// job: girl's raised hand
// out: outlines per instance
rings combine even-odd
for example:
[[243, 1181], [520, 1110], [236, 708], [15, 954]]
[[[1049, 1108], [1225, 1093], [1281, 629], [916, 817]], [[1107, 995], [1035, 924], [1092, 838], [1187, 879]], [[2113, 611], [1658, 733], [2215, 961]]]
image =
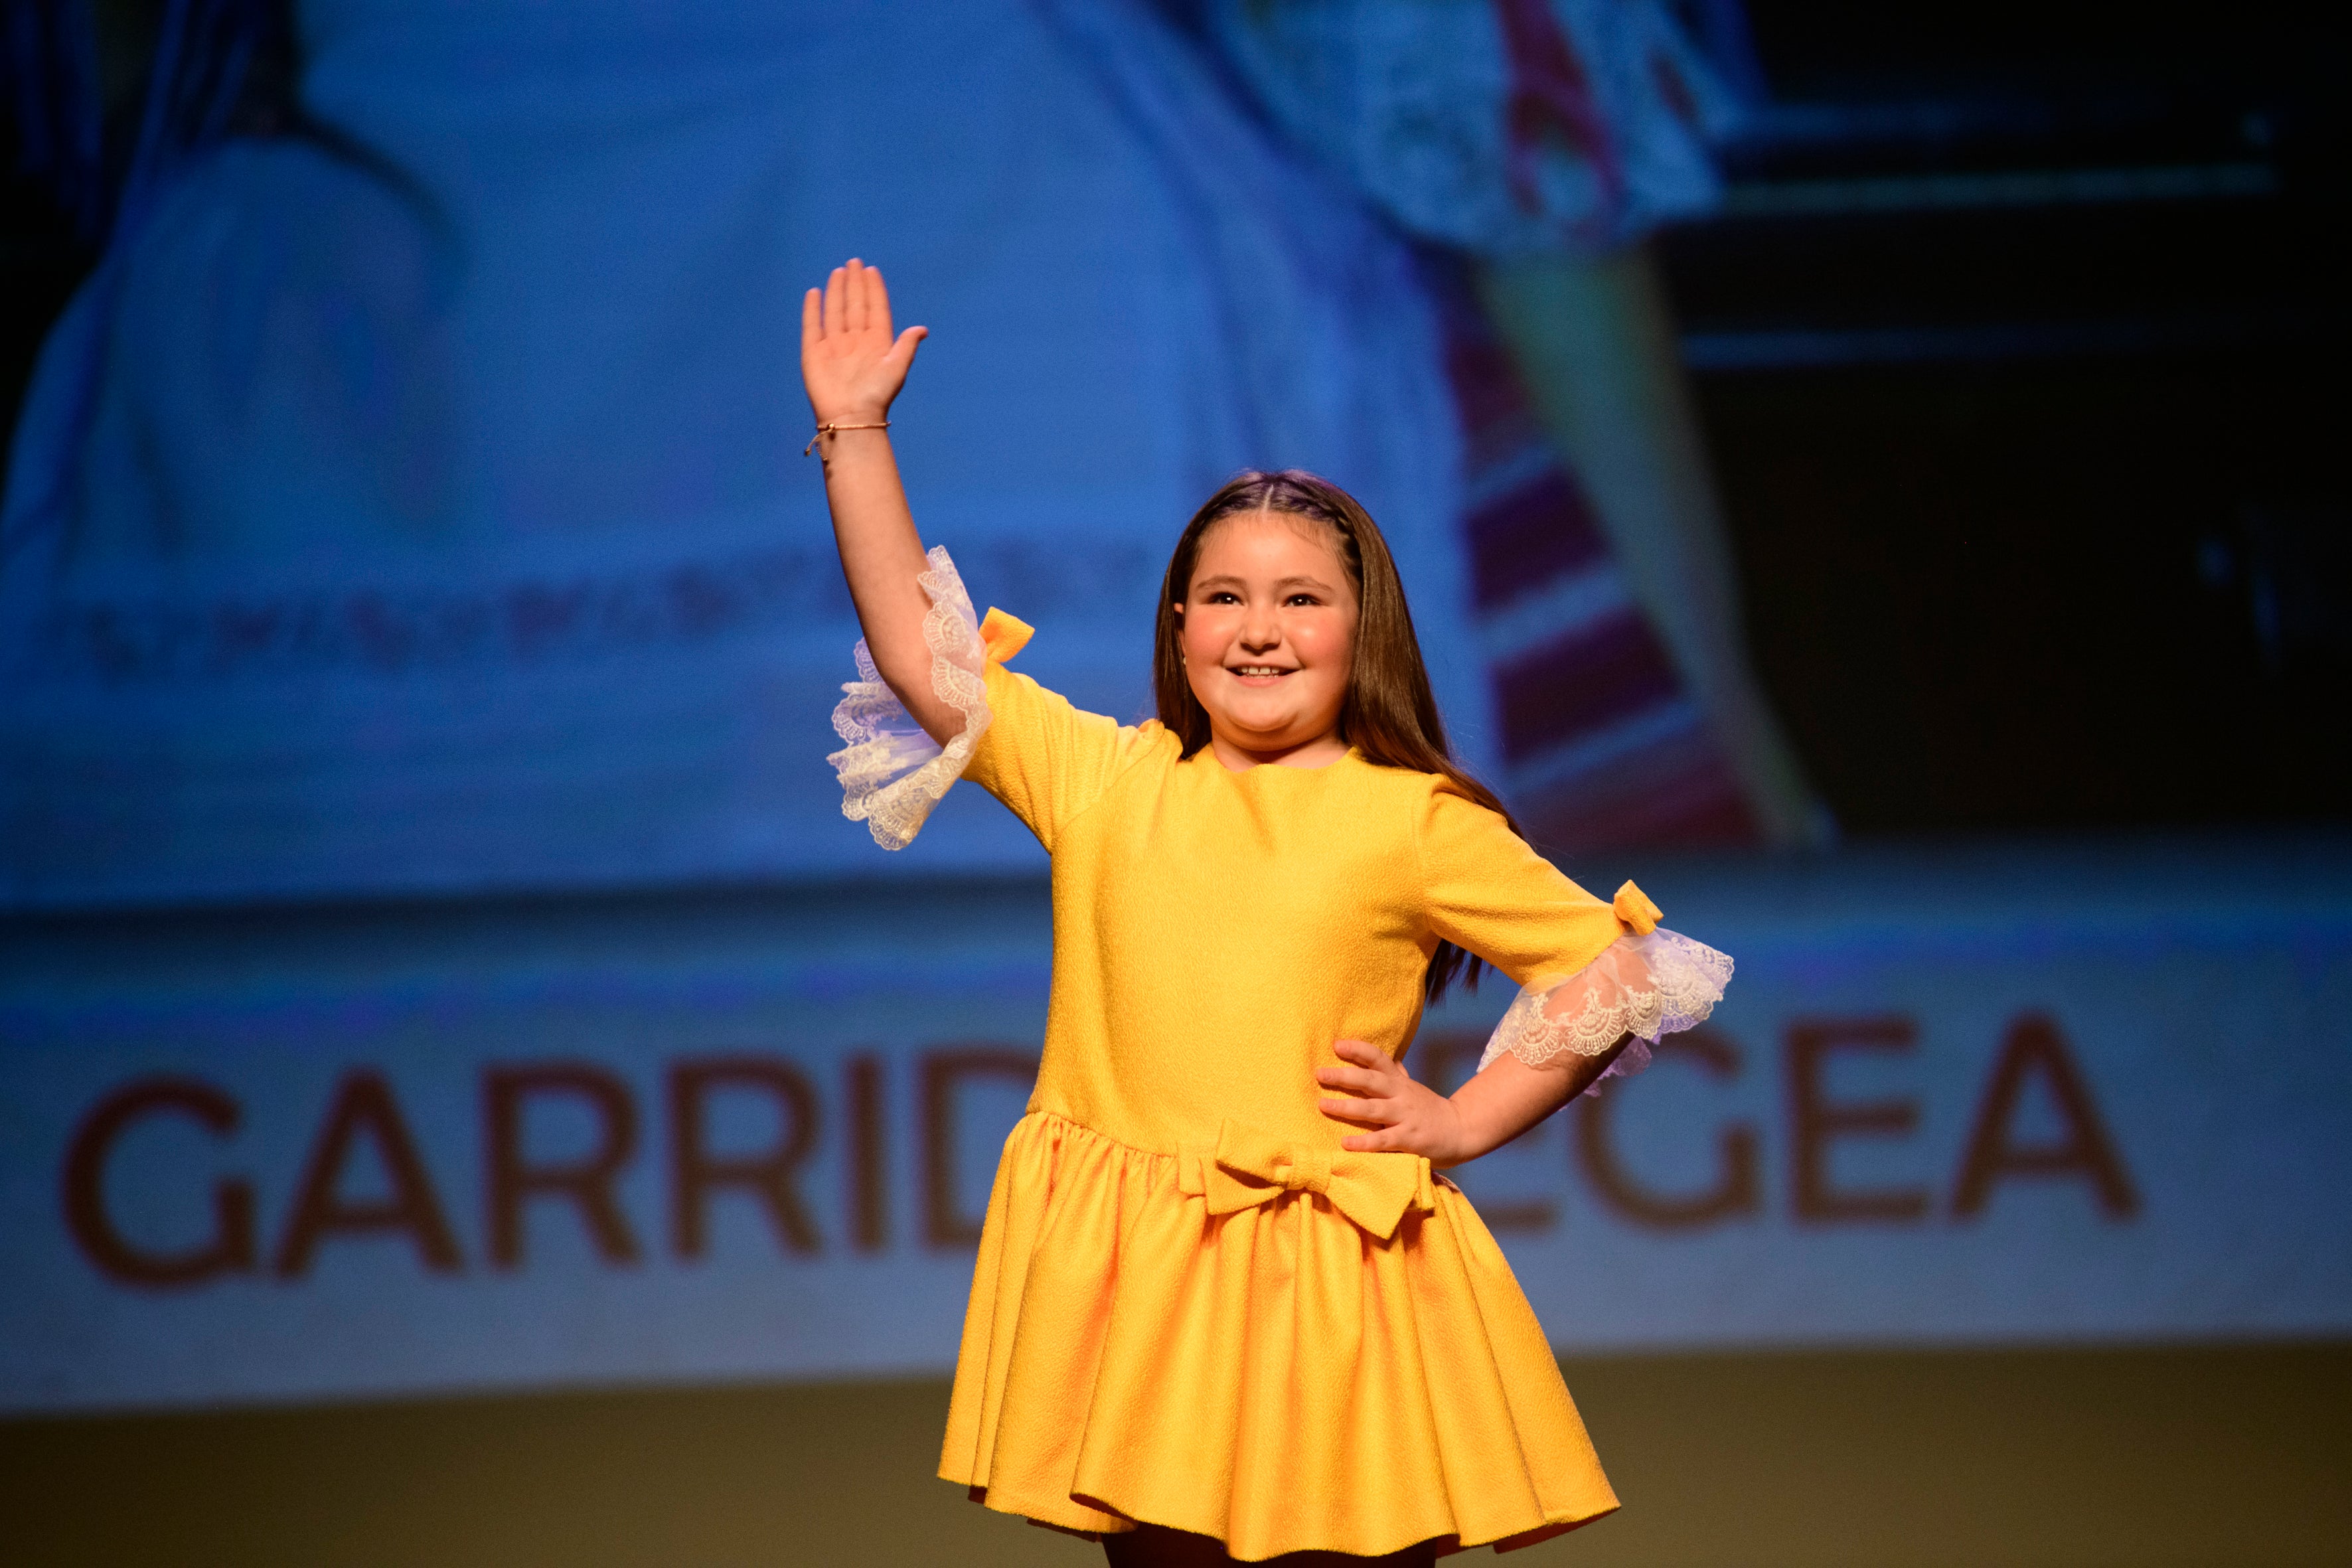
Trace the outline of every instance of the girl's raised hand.
[[1342, 1148], [1355, 1152], [1399, 1152], [1422, 1154], [1440, 1168], [1460, 1163], [1480, 1153], [1458, 1110], [1451, 1100], [1413, 1079], [1402, 1063], [1366, 1042], [1345, 1038], [1335, 1042], [1334, 1052], [1352, 1067], [1326, 1067], [1316, 1071], [1317, 1081], [1327, 1089], [1350, 1089], [1356, 1098], [1327, 1096], [1318, 1100], [1322, 1113], [1368, 1129], [1342, 1140]]
[[918, 345], [928, 331], [918, 325], [894, 336], [887, 290], [880, 271], [854, 258], [833, 271], [824, 290], [809, 289], [803, 301], [802, 366], [810, 404], [819, 425], [882, 422], [909, 372]]

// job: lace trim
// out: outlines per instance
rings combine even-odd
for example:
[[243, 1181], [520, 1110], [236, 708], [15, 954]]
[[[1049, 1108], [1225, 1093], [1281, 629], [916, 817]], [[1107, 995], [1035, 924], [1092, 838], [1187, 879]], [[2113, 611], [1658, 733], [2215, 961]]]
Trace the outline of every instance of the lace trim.
[[1568, 1056], [1598, 1057], [1629, 1035], [1633, 1038], [1601, 1078], [1632, 1077], [1649, 1066], [1652, 1046], [1667, 1034], [1686, 1030], [1707, 1017], [1727, 986], [1735, 966], [1730, 956], [1673, 931], [1663, 930], [1622, 936], [1578, 974], [1543, 990], [1524, 989], [1496, 1029], [1478, 1063], [1481, 1070], [1507, 1051], [1534, 1067]]
[[982, 676], [986, 657], [971, 601], [945, 547], [934, 546], [928, 553], [929, 568], [917, 579], [933, 603], [922, 624], [925, 639], [932, 653], [932, 693], [964, 714], [965, 726], [942, 747], [929, 736], [882, 679], [863, 638], [854, 648], [858, 680], [844, 684], [845, 697], [833, 711], [833, 726], [846, 746], [828, 756], [844, 791], [843, 815], [866, 823], [874, 841], [886, 850], [898, 850], [912, 842], [933, 807], [962, 773], [974, 747], [992, 721]]

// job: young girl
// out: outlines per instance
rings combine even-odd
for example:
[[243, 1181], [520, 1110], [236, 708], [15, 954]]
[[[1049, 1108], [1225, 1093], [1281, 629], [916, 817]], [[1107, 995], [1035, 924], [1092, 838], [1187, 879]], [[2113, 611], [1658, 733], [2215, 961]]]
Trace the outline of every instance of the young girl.
[[[1414, 1564], [1469, 1545], [1520, 1546], [1617, 1508], [1538, 1324], [1491, 1237], [1457, 1188], [1435, 1173], [1511, 1141], [1605, 1074], [1647, 1061], [1646, 1043], [1705, 1017], [1730, 974], [1727, 958], [1655, 926], [1658, 912], [1631, 883], [1602, 903], [1532, 852], [1494, 795], [1452, 763], [1395, 569], [1373, 521], [1339, 489], [1303, 473], [1242, 474], [1208, 500], [1179, 538], [1158, 608], [1155, 721], [1131, 726], [1084, 712], [1007, 668], [1030, 629], [995, 609], [979, 623], [946, 552], [919, 543], [884, 432], [924, 329], [895, 336], [881, 276], [853, 259], [804, 301], [803, 364], [840, 554], [864, 631], [857, 681], [835, 713], [845, 805], [887, 848], [904, 846], [955, 777], [967, 773], [1033, 829], [1052, 858], [1054, 977], [1041, 1070], [1025, 1115], [1008, 1139], [987, 1207], [940, 1469], [990, 1507], [1101, 1539], [1113, 1565], [1353, 1557]], [[1413, 1080], [1401, 1062], [1426, 1002], [1484, 960], [1524, 984], [1474, 1078], [1449, 1099]]]

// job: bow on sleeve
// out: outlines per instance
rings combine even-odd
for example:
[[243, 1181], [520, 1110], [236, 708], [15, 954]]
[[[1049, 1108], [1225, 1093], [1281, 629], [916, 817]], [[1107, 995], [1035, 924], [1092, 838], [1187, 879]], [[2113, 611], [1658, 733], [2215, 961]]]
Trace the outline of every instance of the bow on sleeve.
[[1648, 935], [1655, 930], [1664, 913], [1633, 881], [1627, 880], [1615, 893], [1612, 905], [1615, 915], [1637, 935]]
[[1318, 1193], [1351, 1222], [1378, 1240], [1392, 1238], [1406, 1212], [1433, 1212], [1435, 1203], [1431, 1168], [1426, 1157], [1402, 1153], [1368, 1153], [1329, 1150], [1282, 1139], [1227, 1120], [1223, 1123], [1213, 1153], [1186, 1155], [1180, 1177], [1182, 1190], [1204, 1196], [1210, 1215], [1222, 1215], [1273, 1202], [1289, 1193]]
[[995, 607], [990, 607], [978, 629], [987, 660], [1001, 665], [1008, 664], [1026, 645], [1034, 635], [1034, 627], [1021, 619]]

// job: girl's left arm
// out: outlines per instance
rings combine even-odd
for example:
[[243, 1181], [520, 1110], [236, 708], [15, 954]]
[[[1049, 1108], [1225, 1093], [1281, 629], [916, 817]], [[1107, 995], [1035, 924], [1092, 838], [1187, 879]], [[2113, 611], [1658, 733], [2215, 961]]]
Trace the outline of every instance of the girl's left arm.
[[1326, 1096], [1320, 1102], [1324, 1113], [1366, 1129], [1342, 1140], [1342, 1148], [1362, 1152], [1400, 1152], [1422, 1154], [1441, 1169], [1466, 1163], [1516, 1139], [1590, 1087], [1606, 1071], [1632, 1039], [1628, 1035], [1597, 1056], [1569, 1054], [1536, 1067], [1507, 1051], [1496, 1057], [1449, 1099], [1413, 1079], [1403, 1063], [1367, 1042], [1347, 1039], [1335, 1043], [1335, 1053], [1349, 1066], [1319, 1068], [1317, 1079], [1327, 1088], [1349, 1089], [1355, 1098]]
[[1647, 1064], [1651, 1045], [1706, 1018], [1731, 976], [1730, 958], [1657, 925], [1661, 911], [1629, 881], [1609, 903], [1585, 891], [1532, 849], [1499, 816], [1433, 780], [1414, 835], [1428, 934], [1456, 944], [1527, 984], [1491, 1039], [1475, 1076], [1450, 1099], [1421, 1084], [1385, 1051], [1356, 1039], [1335, 1042], [1339, 1064], [1318, 1070], [1323, 1088], [1346, 1092], [1321, 1100], [1323, 1112], [1360, 1129], [1342, 1142], [1349, 1151], [1417, 1152], [1441, 1166], [1465, 1163], [1517, 1137], [1605, 1075], [1629, 1076]]

